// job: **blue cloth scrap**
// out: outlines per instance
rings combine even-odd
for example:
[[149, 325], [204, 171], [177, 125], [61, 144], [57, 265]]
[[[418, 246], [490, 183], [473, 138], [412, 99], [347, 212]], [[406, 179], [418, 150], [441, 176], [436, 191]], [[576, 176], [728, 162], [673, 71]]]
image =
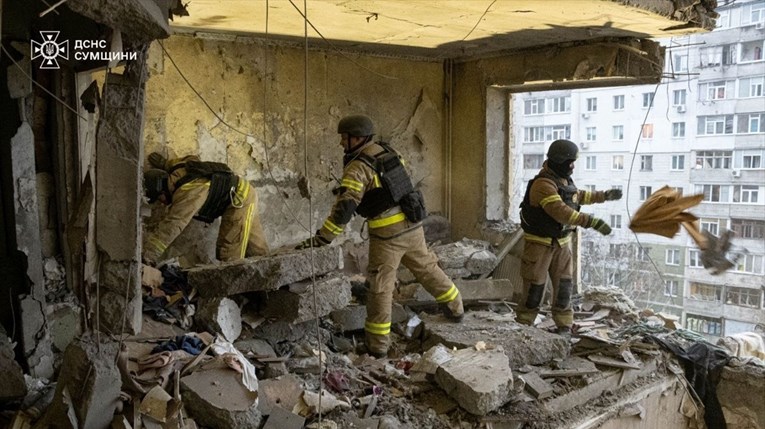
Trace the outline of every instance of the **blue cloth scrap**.
[[158, 345], [152, 350], [151, 354], [167, 351], [183, 350], [192, 355], [199, 355], [205, 346], [201, 339], [195, 336], [181, 335], [182, 336], [177, 336], [173, 339], [162, 343]]

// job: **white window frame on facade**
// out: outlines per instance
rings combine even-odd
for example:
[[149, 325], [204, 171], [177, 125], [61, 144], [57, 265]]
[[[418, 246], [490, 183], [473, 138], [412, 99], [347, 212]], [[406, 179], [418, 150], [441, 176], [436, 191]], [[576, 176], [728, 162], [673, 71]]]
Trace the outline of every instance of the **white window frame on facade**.
[[687, 53], [675, 53], [671, 56], [672, 60], [672, 65], [674, 72], [688, 72], [688, 59], [689, 57]]
[[646, 92], [648, 93], [642, 93], [642, 107], [644, 108], [648, 108], [653, 106], [654, 100], [654, 96], [655, 94], [651, 92]]
[[763, 255], [749, 254], [741, 255], [741, 256], [738, 260], [736, 265], [733, 270], [737, 272], [751, 274], [763, 274], [763, 262], [764, 260]]
[[589, 112], [597, 112], [597, 99], [598, 98], [595, 97], [591, 98], [587, 98], [586, 101], [586, 111]]
[[596, 190], [596, 185], [589, 184], [591, 185], [585, 185], [584, 188], [587, 191], [591, 192], [595, 192]]
[[586, 141], [591, 142], [595, 142], [597, 137], [597, 127], [586, 127]]
[[730, 10], [717, 10], [719, 16], [715, 21], [716, 29], [722, 29], [730, 27]]
[[645, 262], [649, 262], [650, 260], [650, 252], [651, 248], [649, 247], [642, 246], [638, 246], [636, 252], [636, 258], [638, 261]]
[[613, 98], [613, 110], [618, 111], [624, 110], [625, 106], [625, 96], [623, 95], [614, 95]]
[[765, 22], [765, 3], [759, 2], [753, 2], [746, 4], [744, 4], [741, 10], [741, 21], [742, 25], [753, 25], [759, 23]]
[[681, 171], [685, 169], [685, 156], [684, 154], [680, 154], [678, 155], [672, 155], [671, 160], [671, 170], [674, 171]]
[[707, 231], [715, 235], [719, 235], [720, 219], [702, 218], [700, 221], [700, 229], [703, 231]]
[[535, 143], [544, 142], [545, 132], [545, 127], [541, 126], [536, 126], [532, 127], [524, 127], [524, 138], [523, 143]]
[[722, 184], [695, 184], [695, 193], [704, 195], [702, 201], [709, 203], [729, 203], [730, 199], [730, 186]]
[[679, 106], [686, 105], [687, 95], [687, 90], [685, 89], [681, 89], [677, 90], [673, 90], [673, 106]]
[[652, 186], [640, 186], [639, 190], [640, 192], [640, 201], [645, 201], [652, 193]]
[[571, 139], [571, 127], [568, 123], [563, 125], [554, 125], [549, 127], [545, 127], [546, 140], [551, 142], [560, 139]]
[[524, 169], [538, 170], [542, 167], [544, 160], [544, 154], [523, 154]]
[[677, 280], [665, 280], [664, 296], [673, 297], [677, 297], [678, 295], [679, 285], [679, 281]]
[[689, 249], [688, 254], [688, 266], [694, 268], [703, 268], [703, 264], [701, 262], [701, 251], [698, 249]]
[[715, 115], [713, 116], [699, 116], [698, 119], [699, 123], [697, 129], [699, 135], [717, 135], [734, 134], [734, 128], [733, 123], [734, 115]]
[[624, 126], [622, 125], [616, 125], [612, 126], [612, 139], [615, 141], [623, 141], [624, 139]]
[[765, 76], [752, 76], [754, 77], [742, 78], [738, 80], [739, 90], [738, 94], [739, 98], [747, 98], [762, 97], [765, 93], [763, 89], [765, 86]]
[[740, 167], [741, 169], [752, 170], [763, 169], [765, 166], [762, 161], [763, 161], [763, 155], [762, 151], [744, 151], [742, 154], [742, 162]]
[[585, 161], [586, 161], [585, 166], [585, 170], [592, 171], [596, 170], [597, 160], [596, 156], [594, 155], [587, 155]]
[[612, 165], [611, 169], [614, 170], [624, 170], [624, 155], [613, 155], [612, 158]]
[[685, 128], [686, 130], [685, 122], [673, 122], [672, 125], [672, 137], [675, 138], [684, 138], [685, 136]]
[[621, 229], [622, 227], [622, 215], [618, 214], [611, 214], [610, 217], [610, 221], [609, 225], [614, 229]]
[[665, 265], [676, 266], [680, 265], [680, 249], [668, 248], [670, 249], [666, 249], [665, 256]]
[[752, 113], [736, 114], [737, 128], [737, 133], [742, 134], [754, 134], [765, 133], [765, 112], [754, 112]]
[[642, 125], [641, 132], [641, 138], [644, 139], [652, 139], [654, 134], [654, 127], [652, 123], [647, 123]]
[[641, 155], [640, 158], [640, 171], [653, 171], [653, 155]]
[[696, 168], [726, 169], [732, 168], [733, 152], [731, 151], [696, 151]]
[[541, 115], [545, 113], [545, 98], [534, 98], [536, 99], [524, 100], [524, 115], [527, 116], [537, 115]]
[[709, 47], [704, 47], [699, 50], [699, 65], [701, 68], [718, 66], [722, 64], [722, 46], [713, 46]]
[[732, 199], [732, 203], [741, 204], [758, 204], [762, 201], [759, 199], [760, 187], [756, 185], [734, 185], [733, 188]]
[[736, 234], [736, 238], [747, 239], [761, 240], [765, 239], [765, 221], [752, 219], [735, 218], [731, 220], [731, 228]]
[[550, 113], [566, 113], [571, 111], [571, 96], [563, 96], [561, 97], [553, 97], [548, 99], [547, 110]]
[[765, 48], [765, 41], [761, 40], [757, 40], [753, 41], [742, 42], [740, 45], [740, 57], [739, 62], [743, 64], [763, 61], [763, 56]]
[[733, 305], [748, 308], [754, 308], [758, 309], [762, 308], [762, 290], [749, 288], [731, 286], [726, 288], [725, 295], [725, 305]]
[[700, 94], [702, 101], [710, 101], [726, 99], [727, 89], [727, 83], [724, 79], [719, 81], [715, 81], [703, 83], [699, 83], [700, 89], [699, 94]]

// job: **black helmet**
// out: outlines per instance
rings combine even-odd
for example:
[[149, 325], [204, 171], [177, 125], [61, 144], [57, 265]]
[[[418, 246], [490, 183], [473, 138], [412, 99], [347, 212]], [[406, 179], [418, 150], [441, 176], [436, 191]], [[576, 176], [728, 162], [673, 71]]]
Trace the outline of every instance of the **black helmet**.
[[567, 161], [576, 160], [578, 155], [578, 148], [576, 144], [568, 140], [562, 139], [553, 141], [547, 152], [547, 158], [552, 162], [556, 164], [561, 164]]
[[144, 171], [144, 186], [149, 203], [155, 202], [159, 197], [161, 195], [169, 193], [168, 180], [169, 176], [167, 172], [164, 170], [154, 168]]
[[340, 134], [346, 134], [357, 137], [369, 136], [374, 134], [374, 126], [372, 120], [368, 117], [364, 115], [353, 115], [351, 116], [347, 116], [339, 120], [337, 132]]

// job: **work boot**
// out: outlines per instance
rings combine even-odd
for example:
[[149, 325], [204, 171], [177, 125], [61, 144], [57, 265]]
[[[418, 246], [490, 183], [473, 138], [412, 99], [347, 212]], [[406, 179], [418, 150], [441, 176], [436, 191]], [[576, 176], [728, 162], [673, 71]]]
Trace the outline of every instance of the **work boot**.
[[567, 340], [571, 340], [572, 335], [572, 331], [571, 327], [567, 326], [562, 326], [557, 328], [557, 334], [563, 337]]
[[454, 322], [459, 323], [463, 320], [464, 316], [464, 310], [462, 301], [460, 296], [459, 298], [445, 304], [442, 304], [441, 308], [444, 315], [449, 320]]
[[359, 344], [356, 349], [356, 353], [360, 355], [367, 354], [374, 357], [378, 359], [385, 358], [387, 357], [387, 351], [377, 351], [369, 349], [366, 344]]

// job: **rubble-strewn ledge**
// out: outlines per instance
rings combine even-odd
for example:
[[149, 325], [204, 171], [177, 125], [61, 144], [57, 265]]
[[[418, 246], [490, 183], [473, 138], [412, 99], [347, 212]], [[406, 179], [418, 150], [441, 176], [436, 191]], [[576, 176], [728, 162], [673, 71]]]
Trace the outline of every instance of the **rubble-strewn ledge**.
[[276, 290], [283, 286], [298, 282], [316, 276], [320, 276], [343, 268], [343, 259], [341, 247], [328, 246], [320, 248], [292, 251], [288, 253], [249, 259], [218, 265], [211, 265], [196, 267], [187, 271], [189, 284], [197, 287], [199, 295], [203, 297], [217, 297], [228, 296], [247, 292]]

